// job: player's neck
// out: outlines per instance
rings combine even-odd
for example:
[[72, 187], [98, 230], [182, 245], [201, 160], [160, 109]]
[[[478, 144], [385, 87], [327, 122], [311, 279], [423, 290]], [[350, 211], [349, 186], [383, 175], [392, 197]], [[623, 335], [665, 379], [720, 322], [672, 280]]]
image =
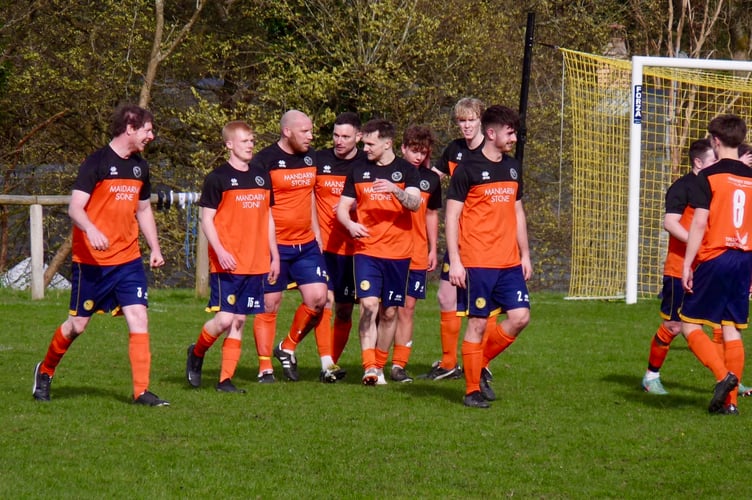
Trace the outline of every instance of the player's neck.
[[492, 143], [486, 142], [483, 147], [482, 150], [483, 155], [489, 160], [493, 162], [498, 162], [502, 161], [503, 155], [504, 153], [493, 145]]
[[232, 155], [228, 160], [228, 164], [229, 164], [235, 169], [239, 171], [245, 172], [249, 170], [249, 164], [238, 158]]
[[129, 145], [128, 141], [123, 139], [121, 135], [112, 139], [109, 144], [110, 148], [120, 157], [124, 159], [128, 159], [135, 150]]
[[738, 151], [738, 147], [730, 147], [723, 145], [719, 145], [717, 148], [716, 154], [719, 160], [726, 159], [738, 160], [739, 158]]
[[393, 150], [386, 150], [382, 155], [375, 163], [380, 166], [385, 166], [390, 164], [395, 160], [396, 156]]
[[472, 150], [476, 149], [483, 141], [483, 135], [479, 134], [469, 140], [470, 141], [466, 140], [466, 143], [469, 149]]

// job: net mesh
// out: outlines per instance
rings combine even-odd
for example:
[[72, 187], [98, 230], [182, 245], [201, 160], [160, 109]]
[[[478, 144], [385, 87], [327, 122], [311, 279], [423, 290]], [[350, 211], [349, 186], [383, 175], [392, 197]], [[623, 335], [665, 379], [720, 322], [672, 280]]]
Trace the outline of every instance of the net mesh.
[[[569, 298], [624, 298], [626, 286], [627, 233], [630, 132], [632, 114], [630, 61], [562, 49], [564, 61], [568, 129], [571, 133], [573, 194], [572, 204], [573, 218], [571, 272]], [[664, 195], [670, 184], [690, 169], [686, 151], [691, 142], [706, 135], [706, 124], [718, 114], [733, 113], [752, 123], [752, 83], [749, 73], [657, 67], [645, 67], [642, 85], [642, 121], [637, 294], [639, 298], [656, 296], [660, 290], [668, 236], [663, 229]]]

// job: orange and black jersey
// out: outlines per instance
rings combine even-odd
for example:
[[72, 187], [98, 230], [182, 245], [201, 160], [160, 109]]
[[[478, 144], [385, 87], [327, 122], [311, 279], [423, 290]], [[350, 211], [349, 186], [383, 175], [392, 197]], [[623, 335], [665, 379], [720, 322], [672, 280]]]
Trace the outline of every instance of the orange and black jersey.
[[459, 250], [463, 265], [467, 267], [507, 268], [519, 265], [521, 261], [517, 239], [517, 224], [515, 203], [522, 198], [523, 190], [521, 165], [513, 158], [504, 154], [500, 162], [492, 162], [484, 156], [480, 149], [469, 154], [456, 168], [451, 178], [447, 198], [464, 203], [459, 220]]
[[334, 153], [332, 148], [318, 151], [316, 161], [317, 169], [315, 189], [315, 197], [323, 250], [330, 253], [341, 255], [353, 255], [354, 249], [354, 242], [349, 233], [336, 218], [335, 207], [339, 201], [346, 178], [354, 165], [364, 165], [368, 162], [366, 154], [359, 150], [352, 159], [340, 159]]
[[436, 169], [445, 174], [451, 176], [453, 173], [457, 165], [466, 158], [469, 152], [479, 150], [483, 143], [477, 148], [473, 150], [469, 149], [467, 142], [463, 137], [452, 141], [445, 147], [439, 160], [435, 167]]
[[150, 199], [150, 181], [148, 164], [139, 154], [133, 154], [127, 159], [122, 158], [108, 145], [91, 154], [80, 167], [72, 190], [87, 192], [90, 196], [85, 209], [88, 217], [92, 222], [109, 240], [109, 249], [102, 251], [94, 251], [84, 232], [74, 225], [73, 238], [72, 261], [80, 263], [106, 266], [127, 263], [141, 256], [138, 241], [138, 223], [136, 216], [139, 201]]
[[[665, 200], [665, 214], [676, 214], [681, 216], [679, 222], [684, 228], [688, 230], [695, 210], [689, 204], [689, 199], [691, 187], [696, 181], [696, 174], [690, 172], [675, 181], [669, 188], [666, 193]], [[669, 239], [667, 256], [665, 261], [663, 274], [666, 276], [681, 278], [683, 262], [686, 249], [686, 243], [681, 241], [669, 233]]]
[[311, 149], [303, 154], [289, 154], [282, 150], [276, 142], [257, 153], [251, 161], [249, 165], [260, 167], [266, 170], [270, 174], [274, 195], [274, 204], [272, 212], [275, 223], [277, 243], [287, 245], [298, 245], [307, 243], [314, 240], [315, 236], [312, 227], [312, 195], [316, 176], [315, 151]]
[[[270, 268], [269, 227], [269, 211], [274, 202], [271, 181], [267, 171], [257, 166], [249, 167], [248, 171], [239, 171], [226, 162], [206, 176], [198, 206], [216, 210], [213, 221], [222, 246], [235, 257], [237, 265], [232, 274], [247, 275], [255, 275], [268, 273]], [[226, 272], [220, 265], [215, 250], [209, 246], [210, 272]]]
[[419, 183], [421, 202], [419, 209], [415, 212], [411, 212], [413, 224], [413, 254], [411, 260], [410, 269], [419, 270], [425, 270], [428, 266], [428, 244], [426, 220], [426, 212], [429, 210], [438, 210], [442, 206], [441, 197], [441, 184], [438, 174], [424, 167], [418, 167]]
[[355, 253], [390, 259], [403, 259], [412, 257], [413, 241], [409, 234], [412, 229], [412, 216], [410, 211], [403, 206], [393, 193], [373, 193], [373, 182], [377, 179], [387, 179], [402, 189], [412, 187], [419, 188], [419, 176], [416, 168], [402, 158], [397, 157], [390, 165], [379, 166], [372, 162], [355, 166], [346, 179], [342, 195], [356, 199], [356, 219], [369, 231], [370, 237], [355, 239]]
[[737, 160], [721, 159], [715, 164], [700, 171], [690, 193], [690, 203], [695, 209], [700, 208], [709, 210], [707, 227], [697, 257], [698, 263], [712, 259], [729, 249], [752, 251], [752, 243], [749, 239], [752, 228], [752, 169]]

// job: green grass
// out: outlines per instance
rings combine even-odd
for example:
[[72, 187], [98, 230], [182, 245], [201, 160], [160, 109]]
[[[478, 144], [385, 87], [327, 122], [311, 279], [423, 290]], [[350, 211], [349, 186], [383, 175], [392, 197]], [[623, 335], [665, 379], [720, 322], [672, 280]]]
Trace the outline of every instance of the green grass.
[[[601, 497], [624, 498], [745, 498], [752, 494], [749, 476], [752, 401], [740, 400], [741, 417], [708, 416], [706, 409], [714, 383], [711, 374], [690, 354], [683, 339], [676, 340], [663, 371], [664, 385], [671, 394], [662, 398], [643, 393], [638, 387], [646, 365], [650, 339], [658, 324], [658, 301], [644, 301], [630, 307], [621, 302], [572, 302], [552, 294], [532, 294], [532, 322], [513, 346], [493, 362], [494, 387], [501, 398], [488, 411], [462, 407], [463, 381], [417, 382], [407, 386], [361, 387], [357, 334], [353, 334], [341, 364], [350, 374], [339, 384], [325, 385], [318, 382], [319, 365], [312, 336], [303, 342], [298, 352], [302, 382], [257, 385], [255, 352], [250, 331], [234, 383], [249, 390], [246, 395], [216, 393], [212, 387], [219, 372], [219, 344], [207, 354], [203, 389], [191, 390], [184, 380], [185, 351], [209, 316], [203, 312], [204, 301], [183, 290], [151, 290], [152, 390], [173, 403], [170, 408], [143, 408], [128, 404], [130, 381], [125, 323], [121, 318], [95, 317], [86, 333], [75, 342], [57, 370], [50, 404], [36, 403], [31, 396], [33, 366], [42, 358], [55, 327], [66, 315], [68, 295], [52, 293], [42, 301], [30, 301], [27, 294], [0, 289], [0, 498], [488, 498], [509, 497], [568, 498]], [[440, 354], [435, 288], [427, 301], [420, 302], [410, 373], [425, 373]], [[286, 293], [278, 331], [287, 328], [299, 295]]]

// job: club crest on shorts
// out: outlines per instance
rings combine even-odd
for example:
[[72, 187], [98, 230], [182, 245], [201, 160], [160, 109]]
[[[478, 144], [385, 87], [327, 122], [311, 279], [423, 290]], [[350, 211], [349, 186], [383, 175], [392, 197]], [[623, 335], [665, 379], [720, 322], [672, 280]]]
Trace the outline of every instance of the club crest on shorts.
[[235, 305], [236, 301], [236, 296], [233, 294], [231, 294], [227, 296], [227, 300], [228, 304], [233, 305]]
[[90, 311], [93, 309], [94, 305], [94, 301], [90, 299], [88, 300], [86, 300], [83, 304], [83, 306], [86, 311]]
[[485, 298], [481, 297], [480, 297], [475, 300], [475, 305], [478, 309], [482, 309], [486, 307], [487, 303]]
[[365, 291], [369, 290], [371, 286], [369, 281], [367, 280], [362, 280], [359, 285], [360, 289], [364, 291]]

